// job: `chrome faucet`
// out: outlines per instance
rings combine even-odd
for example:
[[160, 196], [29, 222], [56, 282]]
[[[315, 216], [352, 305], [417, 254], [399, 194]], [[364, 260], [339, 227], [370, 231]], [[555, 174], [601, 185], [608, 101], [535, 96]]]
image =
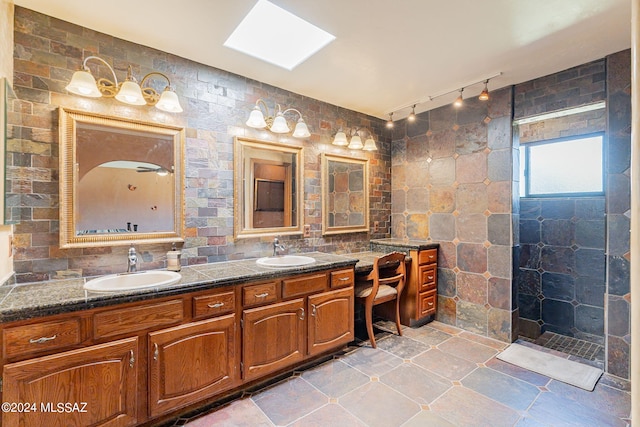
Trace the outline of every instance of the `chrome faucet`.
[[283, 251], [287, 248], [284, 245], [280, 244], [278, 238], [274, 238], [273, 247], [273, 256], [277, 256], [278, 255], [278, 251]]
[[133, 245], [130, 246], [128, 253], [128, 264], [127, 273], [137, 272], [137, 262], [138, 258], [136, 252], [136, 251]]

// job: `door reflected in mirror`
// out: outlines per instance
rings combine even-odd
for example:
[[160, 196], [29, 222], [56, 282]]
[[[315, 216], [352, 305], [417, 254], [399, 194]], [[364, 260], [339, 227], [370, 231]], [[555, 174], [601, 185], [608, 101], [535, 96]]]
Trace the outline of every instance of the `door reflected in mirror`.
[[240, 138], [235, 139], [234, 192], [234, 232], [235, 238], [251, 237], [269, 235], [302, 234], [302, 186], [297, 184], [303, 182], [302, 148], [283, 144]]
[[322, 229], [324, 235], [358, 232], [365, 232], [369, 230], [369, 201], [368, 160], [323, 153], [321, 165], [322, 173]]
[[106, 244], [127, 244], [143, 240], [150, 243], [182, 241], [183, 213], [182, 155], [184, 136], [183, 128], [142, 122], [98, 115], [60, 108], [60, 168], [61, 172], [60, 243], [62, 248], [96, 246]]

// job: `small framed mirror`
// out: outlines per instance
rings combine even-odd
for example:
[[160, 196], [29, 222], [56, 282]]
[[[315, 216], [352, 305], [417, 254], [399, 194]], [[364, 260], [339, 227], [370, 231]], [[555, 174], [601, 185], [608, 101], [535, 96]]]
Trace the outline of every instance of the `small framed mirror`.
[[183, 166], [184, 128], [119, 118], [60, 108], [60, 248], [66, 248], [140, 243], [183, 242], [184, 204]]
[[236, 137], [235, 142], [234, 189], [234, 235], [235, 239], [261, 236], [302, 234], [303, 212], [303, 151], [302, 147]]
[[369, 197], [368, 160], [347, 157], [324, 153], [321, 158], [322, 180], [322, 229], [323, 235], [369, 231]]

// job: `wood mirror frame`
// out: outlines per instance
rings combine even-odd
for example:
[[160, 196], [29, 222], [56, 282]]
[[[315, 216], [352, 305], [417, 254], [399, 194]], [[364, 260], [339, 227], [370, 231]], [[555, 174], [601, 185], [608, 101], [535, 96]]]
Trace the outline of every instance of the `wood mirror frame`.
[[369, 231], [369, 194], [368, 159], [361, 159], [324, 153], [321, 158], [322, 188], [322, 234], [326, 235]]
[[[183, 242], [184, 225], [184, 128], [68, 109], [61, 107], [59, 111], [60, 161], [60, 248], [67, 248], [146, 243]], [[90, 190], [86, 189], [88, 184], [83, 183], [81, 196], [80, 180], [90, 175], [101, 174], [98, 178], [93, 178]], [[111, 170], [113, 165], [125, 167]], [[97, 212], [101, 213], [101, 219], [95, 218]]]
[[[303, 147], [240, 137], [236, 137], [234, 141], [234, 239], [257, 237], [302, 234], [304, 215], [304, 182]], [[268, 203], [264, 199], [270, 199]]]

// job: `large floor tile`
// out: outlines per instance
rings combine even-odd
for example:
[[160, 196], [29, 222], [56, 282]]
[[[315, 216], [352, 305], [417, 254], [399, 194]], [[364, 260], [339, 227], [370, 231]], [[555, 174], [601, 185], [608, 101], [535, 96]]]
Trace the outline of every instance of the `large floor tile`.
[[432, 346], [436, 346], [451, 337], [451, 335], [436, 329], [425, 326], [420, 328], [406, 328], [403, 332], [404, 336], [421, 342], [427, 345]]
[[546, 387], [552, 392], [560, 395], [603, 412], [611, 414], [621, 418], [627, 418], [630, 416], [631, 408], [630, 394], [626, 392], [615, 389], [605, 385], [597, 384], [594, 390], [591, 392], [554, 380]]
[[367, 427], [366, 425], [348, 412], [340, 404], [328, 404], [289, 425], [289, 427], [328, 427], [332, 426], [349, 427]]
[[541, 423], [554, 426], [595, 426], [599, 427], [612, 426], [618, 426], [623, 427], [627, 424], [613, 414], [602, 412], [589, 406], [580, 404], [580, 403], [558, 394], [550, 392], [543, 392], [536, 400], [528, 411], [528, 415]]
[[381, 377], [380, 381], [415, 401], [421, 404], [429, 404], [441, 395], [452, 386], [451, 382], [444, 379], [423, 369], [412, 363], [404, 363]]
[[299, 377], [293, 377], [263, 391], [257, 393], [251, 398], [255, 403], [267, 416], [275, 425], [286, 425], [302, 417], [328, 403], [329, 399], [303, 379]]
[[349, 365], [372, 377], [374, 376], [378, 377], [389, 371], [403, 362], [402, 359], [390, 353], [378, 348], [374, 349], [370, 347], [362, 347], [357, 350], [341, 357], [340, 360]]
[[540, 391], [537, 387], [507, 375], [488, 368], [478, 368], [461, 381], [464, 386], [514, 409], [520, 411], [524, 411], [528, 408], [538, 395]]
[[455, 425], [437, 415], [430, 411], [425, 411], [423, 410], [416, 415], [404, 424], [401, 426], [404, 427], [456, 427]]
[[425, 351], [429, 350], [430, 346], [417, 341], [396, 335], [391, 335], [377, 342], [378, 348], [389, 352], [403, 359], [410, 359]]
[[330, 398], [337, 398], [369, 382], [370, 377], [353, 368], [339, 360], [332, 360], [307, 371], [302, 374], [303, 378]]
[[441, 351], [437, 349], [432, 349], [418, 356], [412, 360], [414, 363], [449, 380], [459, 380], [478, 368], [476, 364], [469, 361]]
[[419, 405], [386, 385], [379, 382], [371, 382], [340, 398], [338, 402], [349, 411], [370, 427], [389, 427], [400, 426], [421, 410]]
[[520, 416], [517, 412], [478, 393], [463, 387], [457, 386], [452, 388], [430, 406], [433, 413], [459, 426], [489, 427], [506, 426], [513, 426], [518, 420]]
[[191, 427], [209, 427], [213, 426], [228, 427], [271, 427], [274, 425], [250, 398], [242, 398], [220, 408], [208, 414], [195, 419], [189, 422], [186, 426]]
[[483, 363], [495, 356], [499, 352], [495, 349], [460, 337], [453, 337], [438, 345], [438, 349], [451, 354], [455, 354], [456, 356], [467, 360], [474, 363]]

